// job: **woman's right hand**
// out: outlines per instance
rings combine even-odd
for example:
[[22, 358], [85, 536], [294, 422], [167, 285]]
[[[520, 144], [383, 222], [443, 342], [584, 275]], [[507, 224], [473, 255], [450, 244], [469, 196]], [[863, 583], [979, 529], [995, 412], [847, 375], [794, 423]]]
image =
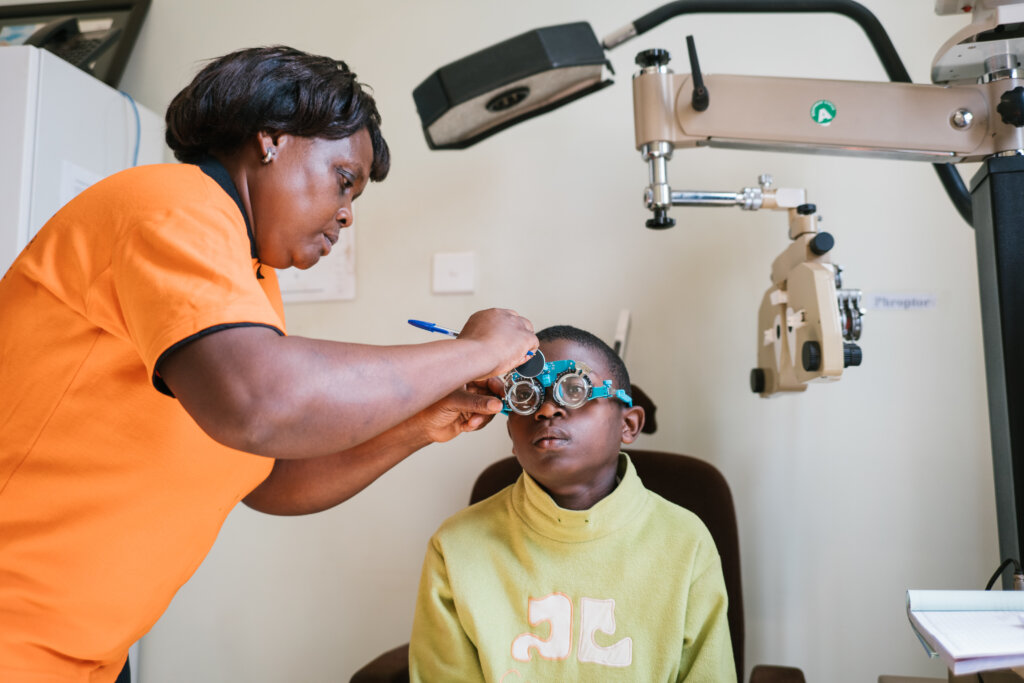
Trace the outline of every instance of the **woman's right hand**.
[[459, 334], [459, 339], [479, 342], [483, 348], [492, 354], [493, 360], [492, 370], [483, 378], [505, 374], [528, 359], [527, 353], [538, 348], [539, 343], [535, 335], [532, 323], [527, 319], [508, 309], [487, 309], [474, 313], [464, 324]]

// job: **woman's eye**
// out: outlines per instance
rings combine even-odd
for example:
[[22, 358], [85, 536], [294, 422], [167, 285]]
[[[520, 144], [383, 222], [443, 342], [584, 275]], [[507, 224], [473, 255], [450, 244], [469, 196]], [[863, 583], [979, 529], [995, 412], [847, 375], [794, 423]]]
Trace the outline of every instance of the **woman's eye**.
[[340, 191], [343, 193], [353, 188], [354, 186], [352, 179], [345, 173], [340, 170], [339, 169], [338, 174], [340, 180], [339, 187]]

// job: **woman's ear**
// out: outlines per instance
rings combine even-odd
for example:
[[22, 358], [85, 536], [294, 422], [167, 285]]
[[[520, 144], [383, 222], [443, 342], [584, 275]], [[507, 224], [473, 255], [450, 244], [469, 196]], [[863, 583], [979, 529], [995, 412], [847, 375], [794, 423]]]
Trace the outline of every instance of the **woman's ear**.
[[622, 443], [630, 444], [634, 442], [642, 429], [645, 417], [645, 412], [643, 408], [639, 406], [634, 406], [623, 410], [621, 438]]
[[269, 164], [291, 140], [292, 136], [284, 133], [269, 131], [259, 131], [256, 135], [257, 153], [263, 164]]
[[270, 133], [266, 131], [259, 131], [256, 135], [256, 139], [258, 147], [257, 152], [260, 158], [267, 158], [269, 153], [272, 155], [277, 142], [274, 136]]

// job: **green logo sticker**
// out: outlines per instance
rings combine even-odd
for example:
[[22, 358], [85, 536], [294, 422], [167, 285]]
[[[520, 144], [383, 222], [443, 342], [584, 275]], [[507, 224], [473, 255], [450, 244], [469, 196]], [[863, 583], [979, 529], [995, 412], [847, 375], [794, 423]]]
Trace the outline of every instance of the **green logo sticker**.
[[810, 112], [812, 120], [820, 125], [825, 126], [830, 124], [835, 117], [837, 112], [836, 106], [831, 101], [825, 100], [818, 100], [812, 106]]

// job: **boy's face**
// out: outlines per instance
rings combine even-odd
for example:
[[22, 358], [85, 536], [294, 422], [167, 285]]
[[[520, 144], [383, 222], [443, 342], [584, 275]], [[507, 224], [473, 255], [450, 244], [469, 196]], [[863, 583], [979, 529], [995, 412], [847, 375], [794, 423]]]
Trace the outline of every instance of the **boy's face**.
[[[601, 398], [588, 401], [581, 408], [569, 409], [552, 400], [550, 386], [540, 407], [531, 415], [509, 414], [506, 426], [513, 443], [513, 453], [526, 472], [549, 492], [562, 507], [571, 507], [562, 503], [568, 499], [596, 503], [614, 488], [620, 445], [634, 441], [643, 423], [643, 408], [630, 408], [614, 398]], [[591, 367], [593, 386], [599, 386], [605, 379], [614, 379], [602, 355], [567, 339], [541, 343], [540, 348], [548, 362], [571, 359]]]

